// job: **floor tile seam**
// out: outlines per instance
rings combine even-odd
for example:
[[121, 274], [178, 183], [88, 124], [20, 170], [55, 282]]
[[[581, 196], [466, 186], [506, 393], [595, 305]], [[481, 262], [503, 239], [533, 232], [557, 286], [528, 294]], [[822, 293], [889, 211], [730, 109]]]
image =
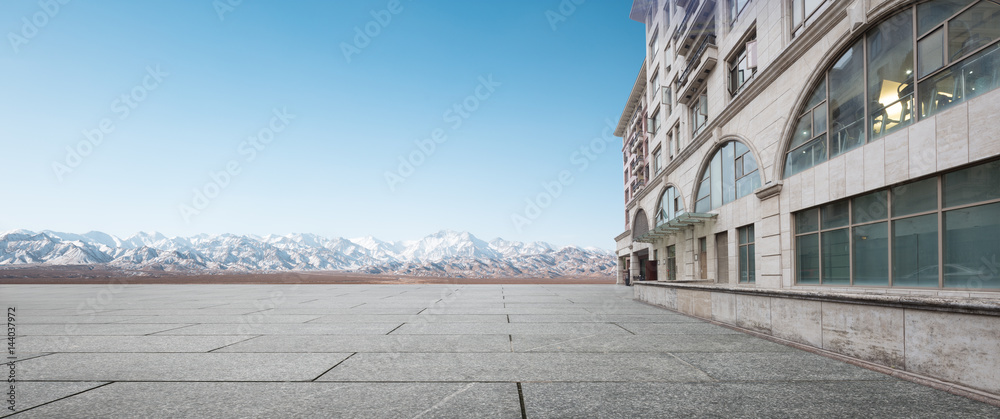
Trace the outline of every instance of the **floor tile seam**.
[[[76, 396], [86, 392], [110, 385], [114, 383], [114, 381], [110, 381], [78, 392], [43, 403], [30, 407], [30, 408], [18, 411], [10, 415], [0, 416], [0, 418], [10, 416], [16, 415], [50, 404]], [[77, 382], [95, 382], [95, 381], [76, 381]], [[96, 381], [97, 383], [102, 381]]]

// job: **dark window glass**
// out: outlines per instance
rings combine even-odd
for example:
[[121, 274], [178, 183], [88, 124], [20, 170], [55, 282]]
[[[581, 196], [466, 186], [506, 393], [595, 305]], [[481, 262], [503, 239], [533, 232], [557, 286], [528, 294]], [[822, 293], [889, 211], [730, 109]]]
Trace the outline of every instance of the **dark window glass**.
[[938, 287], [938, 236], [937, 213], [893, 221], [893, 286], [932, 287]]
[[822, 217], [822, 228], [827, 229], [847, 226], [849, 222], [849, 202], [844, 200], [825, 205], [821, 207]]
[[864, 53], [863, 40], [858, 40], [853, 46], [844, 53], [840, 57], [828, 72], [829, 84], [830, 136], [830, 157], [835, 156], [861, 145], [865, 143], [866, 134], [864, 124], [865, 117], [864, 112], [865, 100], [864, 83], [858, 81], [864, 80]]
[[823, 284], [850, 284], [850, 260], [849, 237], [848, 229], [847, 228], [823, 232], [822, 235], [822, 280]]
[[822, 135], [808, 144], [789, 153], [786, 158], [786, 167], [784, 176], [788, 177], [810, 168], [826, 160], [827, 155], [826, 150], [826, 136]]
[[888, 230], [886, 221], [878, 223], [853, 227], [854, 278], [854, 283], [858, 285], [869, 285], [884, 286], [888, 285]]
[[920, 4], [917, 7], [918, 34], [923, 35], [963, 8], [972, 3], [972, 0], [936, 0]]
[[944, 287], [980, 289], [1000, 289], [1000, 214], [1000, 203], [989, 204], [948, 211], [944, 212]]
[[796, 238], [796, 274], [797, 282], [801, 284], [819, 284], [820, 279], [819, 264], [819, 234], [809, 234], [811, 235], [800, 236]]
[[916, 213], [937, 210], [937, 177], [906, 184], [892, 188], [892, 212], [893, 216], [903, 216]]
[[815, 208], [810, 210], [802, 211], [795, 214], [795, 230], [796, 234], [816, 231], [818, 228], [819, 217], [818, 212]]
[[853, 208], [852, 213], [853, 219], [853, 223], [863, 223], [885, 219], [888, 215], [887, 191], [882, 190], [857, 197], [853, 199]]
[[1000, 199], [1000, 160], [945, 174], [943, 180], [943, 194], [944, 208], [996, 199]]
[[1000, 5], [991, 1], [980, 1], [948, 22], [948, 41], [949, 61], [953, 61], [970, 53], [988, 44], [1000, 36]]

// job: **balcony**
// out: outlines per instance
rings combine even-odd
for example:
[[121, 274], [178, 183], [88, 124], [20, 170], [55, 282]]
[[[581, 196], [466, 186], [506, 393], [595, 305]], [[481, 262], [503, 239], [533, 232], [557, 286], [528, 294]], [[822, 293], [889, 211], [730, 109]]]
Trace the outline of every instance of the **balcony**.
[[718, 59], [718, 50], [715, 44], [715, 36], [713, 35], [704, 38], [697, 50], [689, 61], [687, 66], [678, 78], [676, 86], [678, 94], [677, 99], [679, 103], [688, 104], [694, 95], [704, 84], [708, 75], [713, 70], [717, 63]]
[[715, 22], [714, 18], [715, 0], [704, 0], [694, 8], [692, 13], [687, 13], [693, 9], [687, 8], [685, 17], [681, 25], [679, 25], [674, 35], [676, 41], [676, 54], [683, 56], [688, 56], [704, 37], [714, 35], [714, 30]]

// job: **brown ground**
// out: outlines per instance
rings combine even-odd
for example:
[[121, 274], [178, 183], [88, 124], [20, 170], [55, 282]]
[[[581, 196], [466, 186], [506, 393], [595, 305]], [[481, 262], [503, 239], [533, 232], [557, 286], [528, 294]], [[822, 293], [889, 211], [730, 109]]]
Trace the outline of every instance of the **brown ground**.
[[286, 284], [291, 283], [314, 284], [615, 284], [614, 278], [602, 277], [524, 278], [465, 278], [425, 277], [394, 275], [376, 275], [330, 271], [316, 272], [252, 273], [201, 275], [185, 273], [124, 271], [87, 266], [81, 267], [68, 267], [18, 268], [0, 270], [0, 284], [96, 284], [119, 283], [142, 284]]

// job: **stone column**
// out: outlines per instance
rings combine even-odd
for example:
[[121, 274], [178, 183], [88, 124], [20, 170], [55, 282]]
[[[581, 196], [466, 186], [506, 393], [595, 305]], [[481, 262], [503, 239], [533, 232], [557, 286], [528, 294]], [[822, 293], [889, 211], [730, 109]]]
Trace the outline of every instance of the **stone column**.
[[630, 281], [636, 280], [640, 272], [641, 272], [639, 259], [638, 254], [634, 252], [630, 254], [630, 270], [629, 274], [631, 278]]

